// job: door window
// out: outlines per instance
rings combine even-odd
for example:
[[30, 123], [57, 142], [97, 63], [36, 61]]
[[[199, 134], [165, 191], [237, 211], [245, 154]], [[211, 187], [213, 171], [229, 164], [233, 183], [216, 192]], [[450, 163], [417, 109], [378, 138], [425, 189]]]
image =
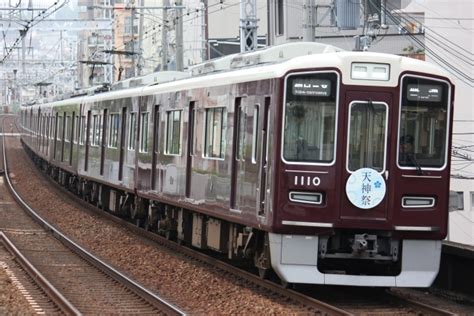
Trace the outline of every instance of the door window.
[[352, 172], [362, 168], [371, 168], [380, 172], [385, 171], [386, 140], [387, 130], [387, 107], [386, 103], [366, 101], [355, 101], [350, 104], [348, 147], [348, 170]]

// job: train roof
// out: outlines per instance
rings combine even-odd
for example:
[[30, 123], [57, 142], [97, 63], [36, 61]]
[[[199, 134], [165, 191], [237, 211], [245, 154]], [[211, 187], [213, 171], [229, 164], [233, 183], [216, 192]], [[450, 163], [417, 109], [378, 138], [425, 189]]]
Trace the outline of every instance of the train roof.
[[[138, 95], [150, 95], [189, 89], [204, 88], [211, 86], [219, 86], [244, 82], [256, 81], [282, 77], [291, 71], [318, 68], [337, 69], [343, 74], [350, 74], [352, 62], [390, 64], [390, 80], [385, 81], [353, 80], [350, 75], [343, 75], [342, 82], [349, 85], [382, 86], [394, 87], [398, 85], [398, 76], [405, 71], [411, 71], [419, 73], [434, 74], [449, 78], [451, 77], [445, 70], [431, 63], [401, 56], [381, 53], [344, 51], [333, 46], [316, 43], [295, 42], [243, 54], [236, 54], [228, 56], [192, 67], [189, 72], [164, 72], [148, 75], [149, 80], [141, 80], [152, 84], [107, 92], [54, 102], [54, 105], [64, 105], [131, 97]], [[132, 78], [137, 81], [140, 78]], [[133, 81], [129, 80], [129, 86]]]

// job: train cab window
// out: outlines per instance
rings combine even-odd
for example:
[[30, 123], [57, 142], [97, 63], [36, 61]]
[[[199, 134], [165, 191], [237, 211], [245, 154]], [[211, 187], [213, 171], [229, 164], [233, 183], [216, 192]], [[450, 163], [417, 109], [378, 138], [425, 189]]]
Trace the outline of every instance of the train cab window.
[[312, 73], [306, 74], [290, 75], [286, 81], [286, 92], [284, 108], [283, 153], [283, 158], [286, 162], [295, 163], [307, 163], [330, 164], [335, 160], [336, 121], [337, 111], [338, 77], [336, 73]]
[[140, 139], [140, 144], [139, 151], [142, 153], [147, 153], [148, 151], [148, 134], [149, 116], [149, 112], [143, 112], [145, 113], [141, 113], [140, 122], [140, 133], [139, 131]]
[[447, 133], [449, 117], [449, 88], [448, 83], [444, 81], [432, 80], [425, 78], [405, 76], [402, 81], [399, 134], [398, 141], [398, 165], [403, 168], [442, 168], [446, 165], [447, 147]]
[[387, 122], [388, 108], [387, 104], [381, 102], [361, 101], [355, 101], [350, 104], [348, 144], [348, 157], [347, 162], [349, 171], [355, 171], [361, 168], [371, 168], [380, 172], [385, 171], [385, 162], [387, 131]]
[[136, 112], [131, 112], [130, 115], [129, 125], [128, 136], [128, 150], [135, 150], [136, 146], [136, 130], [137, 126], [136, 119], [137, 121], [137, 116]]
[[165, 154], [172, 155], [181, 155], [181, 110], [176, 110], [174, 111], [170, 111], [166, 113], [167, 117], [166, 116], [167, 121], [166, 132], [166, 147]]
[[119, 122], [119, 113], [112, 113], [109, 115], [110, 123], [108, 139], [108, 147], [111, 148], [117, 148], [118, 144], [118, 140]]
[[206, 109], [206, 118], [205, 141], [205, 145], [204, 156], [210, 158], [224, 158], [224, 139], [223, 135], [224, 127], [224, 119], [225, 107], [220, 107], [218, 108], [210, 108]]

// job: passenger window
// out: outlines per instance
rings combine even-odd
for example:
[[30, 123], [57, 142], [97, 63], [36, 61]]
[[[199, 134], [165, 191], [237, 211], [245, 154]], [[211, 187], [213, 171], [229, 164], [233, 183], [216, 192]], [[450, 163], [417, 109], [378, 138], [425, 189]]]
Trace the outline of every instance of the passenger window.
[[119, 120], [119, 114], [117, 113], [111, 113], [109, 117], [110, 119], [110, 125], [108, 141], [108, 147], [111, 148], [117, 148], [118, 144], [118, 140]]
[[212, 108], [206, 109], [206, 118], [205, 141], [205, 151], [204, 153], [205, 157], [214, 158], [224, 158], [224, 147], [225, 143], [224, 138], [224, 119], [225, 107], [220, 107], [218, 108]]
[[69, 142], [71, 138], [71, 131], [70, 127], [71, 121], [71, 116], [66, 116], [65, 119], [64, 127], [65, 129], [65, 135], [64, 140], [67, 142]]
[[181, 155], [181, 110], [176, 110], [167, 112], [167, 119], [166, 142], [166, 149], [165, 153], [169, 155]]
[[57, 140], [61, 140], [63, 129], [63, 125], [62, 116], [58, 116], [57, 119], [57, 124], [56, 128], [57, 132], [56, 137]]
[[257, 150], [258, 138], [259, 118], [259, 112], [260, 106], [261, 105], [257, 104], [254, 107], [253, 116], [252, 145], [252, 162], [254, 165], [257, 161]]
[[100, 135], [101, 129], [100, 116], [96, 114], [94, 115], [93, 116], [92, 122], [91, 145], [94, 146], [99, 146], [100, 142]]
[[133, 113], [130, 113], [129, 132], [128, 140], [128, 150], [135, 150], [136, 138], [136, 121], [137, 115], [136, 117], [136, 112], [131, 112]]
[[140, 132], [140, 144], [139, 151], [142, 153], [147, 153], [148, 151], [148, 136], [149, 112], [143, 112], [145, 113], [141, 113]]
[[79, 142], [82, 146], [85, 142], [86, 132], [86, 116], [81, 116], [80, 126], [79, 137]]

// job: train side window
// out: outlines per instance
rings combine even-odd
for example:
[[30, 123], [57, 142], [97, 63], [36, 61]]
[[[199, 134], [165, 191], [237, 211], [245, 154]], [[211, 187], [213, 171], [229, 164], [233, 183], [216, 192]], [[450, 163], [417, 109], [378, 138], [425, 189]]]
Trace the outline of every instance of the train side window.
[[75, 129], [74, 138], [73, 136], [73, 141], [76, 145], [79, 142], [81, 130], [80, 129], [80, 117], [79, 115], [75, 115], [74, 120], [74, 124], [73, 124]]
[[85, 141], [86, 133], [86, 116], [81, 116], [79, 132], [79, 143], [80, 145], [84, 145]]
[[136, 127], [137, 123], [136, 122], [137, 116], [136, 112], [131, 112], [130, 115], [129, 127], [128, 142], [128, 150], [135, 150], [136, 146]]
[[257, 162], [257, 148], [258, 140], [259, 120], [259, 116], [260, 104], [257, 104], [254, 106], [253, 117], [252, 146], [252, 164], [256, 164]]
[[64, 125], [65, 130], [64, 139], [67, 143], [68, 142], [71, 140], [71, 131], [70, 127], [71, 121], [71, 116], [65, 116], [65, 121]]
[[224, 119], [225, 107], [220, 107], [218, 108], [210, 108], [206, 109], [206, 116], [205, 141], [205, 147], [204, 156], [208, 158], [224, 158]]
[[57, 140], [61, 140], [61, 138], [63, 130], [63, 118], [62, 116], [58, 116], [57, 118], [56, 127], [57, 132], [56, 137]]
[[108, 147], [111, 148], [117, 148], [118, 144], [118, 140], [119, 122], [119, 113], [112, 113], [109, 115], [110, 123], [108, 142]]
[[165, 154], [170, 155], [181, 155], [181, 110], [175, 110], [167, 112], [166, 133], [166, 147]]
[[101, 131], [100, 116], [96, 114], [92, 116], [92, 124], [91, 129], [92, 127], [91, 140], [91, 146], [99, 146], [100, 142], [100, 129]]
[[147, 153], [148, 151], [148, 134], [149, 116], [149, 112], [143, 112], [145, 113], [141, 113], [140, 129], [139, 133], [140, 137], [140, 144], [139, 151], [142, 153]]

